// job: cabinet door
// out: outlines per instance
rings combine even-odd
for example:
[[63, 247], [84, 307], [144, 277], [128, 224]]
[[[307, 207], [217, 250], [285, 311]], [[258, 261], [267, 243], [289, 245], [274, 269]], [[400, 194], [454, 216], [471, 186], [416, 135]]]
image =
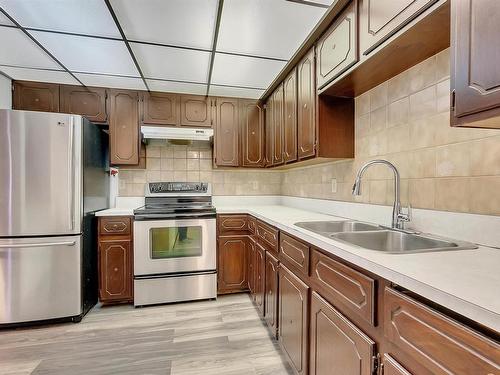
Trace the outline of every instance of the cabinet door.
[[238, 140], [239, 136], [238, 125], [238, 99], [222, 98], [218, 98], [216, 102], [216, 121], [214, 138], [215, 158], [215, 164], [219, 166], [239, 166], [238, 147]]
[[128, 240], [119, 241], [118, 239], [111, 241], [101, 241], [99, 244], [99, 297], [102, 303], [117, 301], [131, 301], [133, 297], [133, 278], [132, 259], [131, 242]]
[[284, 80], [284, 138], [283, 142], [284, 154], [284, 162], [287, 163], [292, 162], [297, 160], [297, 80], [296, 69], [294, 69], [290, 75]]
[[168, 125], [175, 126], [180, 124], [180, 96], [176, 94], [152, 92], [150, 93], [144, 92], [142, 99], [142, 123], [146, 124], [161, 125]]
[[203, 127], [212, 127], [213, 123], [212, 118], [213, 117], [212, 108], [214, 105], [214, 99], [209, 97], [190, 95], [181, 95], [181, 120], [180, 122], [182, 126]]
[[265, 166], [268, 167], [273, 166], [274, 139], [273, 141], [274, 125], [274, 105], [273, 94], [268, 99], [266, 103], [265, 122]]
[[107, 93], [105, 88], [98, 88], [75, 86], [68, 86], [62, 85], [60, 88], [60, 106], [61, 112], [65, 113], [76, 114], [84, 116], [91, 121], [96, 122], [105, 122], [108, 120], [106, 104], [107, 98]]
[[265, 309], [264, 302], [265, 284], [265, 249], [257, 243], [256, 244], [255, 270], [255, 302], [261, 314], [264, 315]]
[[248, 287], [253, 299], [255, 296], [255, 261], [256, 245], [254, 240], [252, 236], [250, 236], [248, 242], [248, 256], [247, 254], [248, 264], [247, 270], [248, 278]]
[[360, 49], [365, 56], [404, 26], [433, 3], [438, 0], [379, 0], [375, 1], [371, 0], [363, 0], [360, 12]]
[[[500, 66], [498, 62], [500, 57], [497, 44], [500, 37], [500, 2], [493, 0], [474, 1], [469, 0], [452, 1], [452, 19], [451, 82], [455, 97], [452, 106], [452, 121], [457, 125], [463, 124], [469, 126], [476, 126], [471, 121], [484, 119], [500, 115]], [[493, 127], [500, 127], [500, 123], [496, 121]]]
[[261, 105], [254, 101], [244, 100], [240, 100], [240, 123], [241, 145], [241, 165], [244, 167], [263, 167], [265, 162], [264, 149], [264, 111]]
[[315, 77], [314, 48], [302, 59], [297, 68], [297, 108], [298, 142], [298, 156], [299, 160], [315, 156], [316, 152], [316, 96]]
[[307, 373], [307, 356], [308, 350], [307, 346], [308, 330], [308, 286], [290, 271], [281, 264], [279, 272], [279, 290], [278, 294], [279, 298], [279, 316], [278, 321], [279, 339], [280, 343], [296, 374], [302, 375]]
[[247, 281], [247, 236], [220, 236], [218, 239], [218, 293], [221, 294], [242, 291], [246, 290], [248, 286]]
[[139, 163], [139, 151], [140, 141], [139, 134], [138, 101], [138, 93], [134, 91], [124, 90], [111, 90], [110, 97], [110, 107], [111, 111], [109, 124], [110, 140], [110, 158], [112, 164], [125, 165], [135, 165]]
[[317, 43], [317, 85], [320, 88], [358, 61], [357, 28], [357, 0], [353, 0], [346, 10], [342, 13]]
[[284, 130], [283, 111], [284, 97], [283, 84], [280, 85], [273, 94], [273, 130], [272, 134], [273, 140], [273, 165], [279, 165], [284, 163], [284, 153], [283, 140]]
[[265, 318], [268, 325], [271, 328], [273, 335], [277, 335], [277, 325], [278, 303], [278, 261], [270, 252], [266, 252], [265, 259], [265, 314]]
[[371, 375], [374, 370], [372, 364], [372, 357], [374, 356], [375, 344], [372, 340], [355, 326], [314, 291], [311, 298], [310, 351], [310, 375], [348, 374], [353, 375]]
[[59, 85], [55, 84], [41, 83], [34, 82], [14, 81], [13, 84], [13, 109], [18, 110], [53, 112], [59, 112]]
[[388, 354], [384, 354], [384, 356], [382, 364], [383, 371], [383, 375], [413, 375], [409, 372], [400, 364], [393, 358], [389, 355]]

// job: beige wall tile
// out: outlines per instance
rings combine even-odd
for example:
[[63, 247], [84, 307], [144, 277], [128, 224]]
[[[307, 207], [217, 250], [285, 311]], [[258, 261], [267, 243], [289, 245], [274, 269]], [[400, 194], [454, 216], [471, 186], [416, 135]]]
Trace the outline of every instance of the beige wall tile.
[[[386, 204], [387, 192], [387, 186], [388, 180], [371, 180], [369, 183], [369, 202], [373, 204]], [[364, 187], [362, 185], [362, 190]]]
[[500, 215], [500, 176], [496, 176], [492, 177], [475, 177], [471, 179], [470, 211], [481, 214], [494, 215]]
[[199, 159], [187, 159], [187, 170], [190, 171], [199, 171], [200, 169], [200, 163]]
[[[470, 152], [471, 174], [473, 176], [480, 176], [493, 175], [500, 176], [500, 135], [498, 136], [470, 142]], [[496, 194], [500, 195], [500, 191]]]
[[198, 159], [200, 156], [200, 151], [196, 150], [189, 150], [188, 148], [187, 153], [187, 158], [190, 159]]
[[450, 77], [450, 48], [447, 48], [436, 55], [436, 81], [439, 81]]
[[161, 147], [157, 146], [150, 146], [152, 147], [147, 147], [147, 157], [154, 158], [159, 158], [161, 155]]
[[397, 100], [407, 96], [410, 92], [409, 77], [408, 71], [406, 71], [393, 78], [388, 81], [388, 101], [393, 102]]
[[187, 174], [187, 180], [185, 181], [192, 182], [199, 182], [200, 180], [200, 173], [197, 169], [197, 171], [188, 171]]
[[185, 158], [183, 159], [174, 159], [173, 164], [174, 171], [188, 170], [187, 169], [187, 159]]
[[159, 158], [146, 158], [146, 169], [149, 170], [160, 170], [161, 168], [161, 163]]
[[435, 148], [428, 148], [414, 151], [409, 153], [409, 178], [428, 178], [436, 176], [436, 152]]
[[173, 158], [173, 148], [164, 146], [166, 147], [161, 147], [161, 158]]
[[435, 179], [410, 179], [409, 182], [409, 200], [411, 205], [416, 208], [433, 209], [435, 208]]
[[388, 109], [388, 113], [387, 126], [390, 127], [397, 125], [408, 123], [409, 117], [409, 97], [404, 97], [406, 98], [401, 99], [389, 104]]
[[410, 137], [410, 127], [407, 123], [403, 125], [395, 126], [390, 129], [387, 141], [387, 153], [393, 153], [403, 151], [408, 151], [409, 147]]
[[367, 92], [355, 98], [355, 109], [356, 117], [366, 114], [370, 112], [370, 94], [371, 93]]
[[172, 171], [160, 171], [161, 181], [175, 181], [174, 178], [174, 172]]
[[370, 99], [370, 111], [372, 111], [381, 107], [386, 106], [387, 102], [387, 82], [385, 82], [369, 91]]
[[162, 181], [161, 176], [161, 172], [159, 171], [147, 171], [147, 176], [146, 174], [147, 180], [147, 182], [157, 182]]
[[162, 170], [173, 170], [174, 168], [174, 159], [166, 159], [162, 158], [160, 163], [161, 169]]
[[436, 91], [437, 101], [436, 106], [437, 106], [436, 110], [438, 113], [445, 112], [450, 112], [450, 80], [448, 79], [440, 82], [436, 85]]
[[203, 171], [207, 171], [212, 170], [212, 163], [213, 165], [212, 159], [200, 159], [200, 170]]
[[212, 152], [211, 150], [201, 149], [200, 152], [200, 158], [203, 159], [212, 159]]
[[449, 145], [436, 148], [436, 176], [440, 177], [451, 176], [470, 176], [470, 143], [459, 143], [455, 144]]
[[173, 157], [176, 159], [186, 159], [187, 157], [187, 148], [184, 146], [176, 146], [173, 151]]
[[355, 137], [363, 137], [369, 134], [370, 132], [370, 114], [368, 113], [355, 119]]
[[380, 131], [386, 128], [387, 124], [387, 106], [386, 108], [385, 106], [378, 109], [377, 109], [370, 113], [370, 132], [373, 133]]
[[183, 170], [185, 171], [174, 171], [173, 174], [173, 181], [177, 181], [182, 182], [187, 181], [187, 171]]
[[440, 178], [435, 181], [436, 186], [435, 199], [435, 208], [439, 210], [462, 212], [468, 212], [470, 207], [470, 178]]
[[410, 87], [410, 92], [414, 93], [432, 85], [436, 83], [436, 73], [437, 69], [436, 62], [436, 56], [432, 56], [426, 60], [416, 65], [408, 70], [409, 83]]
[[436, 86], [431, 86], [427, 88], [422, 90], [411, 95], [409, 99], [409, 116], [410, 120], [415, 120], [419, 119], [423, 117], [427, 117], [437, 112], [436, 95]]

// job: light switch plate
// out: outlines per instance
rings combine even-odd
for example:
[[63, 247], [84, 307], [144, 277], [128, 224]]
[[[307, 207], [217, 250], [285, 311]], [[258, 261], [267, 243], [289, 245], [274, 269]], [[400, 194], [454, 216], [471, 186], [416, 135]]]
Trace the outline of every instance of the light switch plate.
[[335, 178], [331, 180], [331, 191], [332, 193], [336, 193], [337, 191], [337, 181]]

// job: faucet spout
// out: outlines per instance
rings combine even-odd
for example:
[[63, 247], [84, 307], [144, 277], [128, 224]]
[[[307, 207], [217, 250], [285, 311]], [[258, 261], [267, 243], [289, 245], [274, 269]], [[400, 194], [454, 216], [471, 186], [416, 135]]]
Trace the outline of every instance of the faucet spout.
[[391, 169], [394, 175], [394, 198], [392, 218], [392, 227], [399, 229], [404, 229], [404, 223], [410, 221], [409, 214], [403, 214], [401, 210], [400, 193], [400, 175], [397, 169], [393, 164], [386, 160], [380, 159], [376, 159], [368, 162], [361, 167], [357, 173], [353, 187], [352, 192], [353, 195], [361, 195], [361, 180], [365, 172], [370, 166], [378, 164], [385, 165]]

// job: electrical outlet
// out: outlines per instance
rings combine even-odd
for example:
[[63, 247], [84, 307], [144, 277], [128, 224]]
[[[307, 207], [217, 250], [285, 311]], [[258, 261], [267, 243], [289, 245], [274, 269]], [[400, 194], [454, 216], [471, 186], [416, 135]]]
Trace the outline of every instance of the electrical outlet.
[[335, 178], [331, 180], [331, 191], [332, 193], [336, 193], [337, 191], [337, 181]]

